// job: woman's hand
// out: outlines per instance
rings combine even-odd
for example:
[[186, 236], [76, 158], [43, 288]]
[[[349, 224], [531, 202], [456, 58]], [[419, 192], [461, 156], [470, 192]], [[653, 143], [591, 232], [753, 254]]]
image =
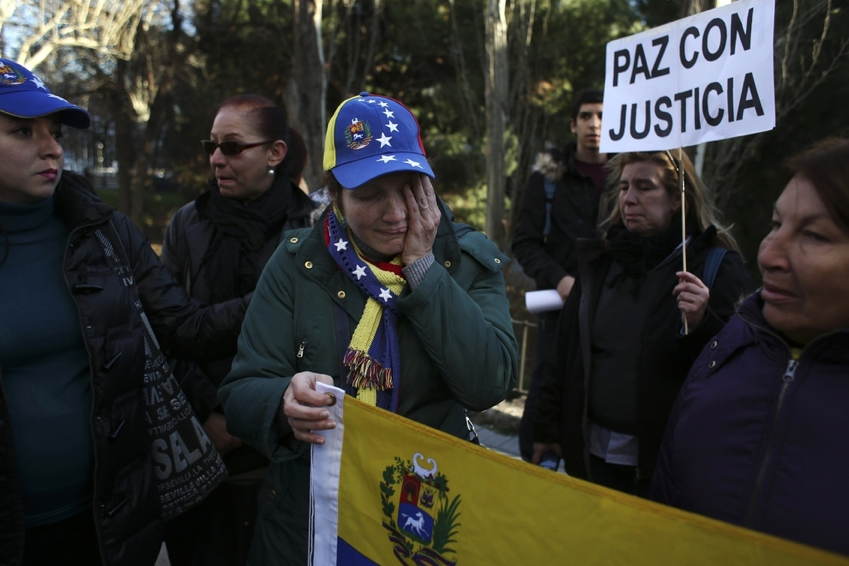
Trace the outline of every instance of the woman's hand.
[[403, 188], [407, 211], [407, 230], [404, 243], [404, 247], [401, 253], [401, 260], [403, 265], [408, 265], [431, 252], [441, 217], [441, 213], [437, 203], [436, 196], [430, 178], [423, 174], [415, 174], [412, 183]]
[[226, 417], [221, 413], [215, 412], [211, 412], [208, 419], [202, 424], [207, 434], [213, 442], [216, 448], [221, 455], [225, 455], [243, 445], [240, 439], [230, 434], [227, 429]]
[[673, 294], [676, 299], [678, 307], [685, 317], [688, 325], [691, 329], [699, 325], [704, 319], [708, 304], [710, 295], [709, 289], [698, 277], [688, 272], [683, 271], [675, 273], [679, 281], [673, 290]]
[[531, 462], [537, 465], [541, 462], [542, 458], [546, 453], [553, 452], [559, 457], [561, 457], [561, 446], [557, 443], [547, 443], [533, 442]]
[[294, 375], [284, 393], [281, 408], [282, 416], [287, 419], [296, 439], [304, 442], [320, 444], [324, 443], [324, 437], [311, 432], [317, 430], [335, 429], [336, 423], [324, 407], [335, 403], [335, 399], [329, 395], [317, 392], [315, 384], [319, 381], [333, 385], [333, 379], [328, 375], [311, 372], [301, 372]]
[[571, 293], [573, 287], [575, 282], [575, 278], [570, 275], [565, 275], [558, 283], [556, 289], [562, 300], [565, 302]]

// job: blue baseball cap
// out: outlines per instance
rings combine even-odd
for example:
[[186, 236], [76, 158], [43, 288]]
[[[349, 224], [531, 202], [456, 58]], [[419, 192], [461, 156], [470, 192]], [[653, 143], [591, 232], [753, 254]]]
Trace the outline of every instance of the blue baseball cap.
[[347, 189], [353, 189], [377, 177], [399, 171], [408, 171], [426, 174], [431, 178], [435, 176], [427, 160], [418, 123], [408, 108], [398, 101], [391, 98], [363, 92], [342, 102], [337, 108], [328, 124], [325, 141], [323, 165], [325, 170], [331, 171], [338, 182]]
[[72, 104], [63, 98], [51, 93], [39, 77], [18, 63], [9, 59], [0, 58], [0, 112], [19, 118], [36, 118], [58, 113], [59, 121], [70, 126], [83, 129], [88, 127], [90, 123], [90, 117], [86, 110]]

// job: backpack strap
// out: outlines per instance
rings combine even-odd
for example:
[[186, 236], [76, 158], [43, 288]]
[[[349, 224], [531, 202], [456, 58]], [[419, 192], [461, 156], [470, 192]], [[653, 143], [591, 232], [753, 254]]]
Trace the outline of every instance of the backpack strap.
[[551, 214], [556, 186], [555, 182], [548, 178], [544, 178], [545, 204], [545, 220], [543, 234], [544, 238], [547, 238], [551, 230]]
[[713, 247], [708, 252], [703, 269], [703, 273], [702, 280], [708, 288], [712, 288], [714, 283], [720, 266], [724, 258], [728, 251], [726, 248], [718, 247]]

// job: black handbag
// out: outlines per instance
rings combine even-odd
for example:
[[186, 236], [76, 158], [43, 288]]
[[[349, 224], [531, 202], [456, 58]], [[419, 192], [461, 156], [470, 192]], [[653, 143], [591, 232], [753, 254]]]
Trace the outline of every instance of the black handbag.
[[94, 232], [113, 270], [131, 294], [132, 300], [145, 328], [145, 364], [142, 388], [147, 428], [151, 443], [151, 456], [162, 518], [167, 520], [177, 516], [199, 503], [226, 478], [227, 472], [224, 462], [198, 419], [167, 362], [141, 303], [123, 244], [112, 225], [120, 255], [110, 239], [99, 229]]

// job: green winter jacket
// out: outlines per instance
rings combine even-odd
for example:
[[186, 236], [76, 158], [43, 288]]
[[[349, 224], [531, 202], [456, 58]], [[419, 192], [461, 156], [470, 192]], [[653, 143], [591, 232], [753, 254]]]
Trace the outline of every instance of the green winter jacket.
[[[309, 485], [309, 446], [293, 439], [285, 419], [278, 419], [284, 390], [295, 373], [309, 371], [331, 375], [339, 387], [344, 387], [341, 361], [367, 298], [339, 268], [325, 248], [320, 221], [314, 228], [289, 232], [266, 266], [249, 307], [238, 343], [238, 353], [219, 393], [230, 432], [267, 455], [272, 462], [262, 493], [249, 565], [306, 564]], [[405, 289], [397, 303], [401, 368], [399, 414], [462, 438], [468, 438], [464, 409], [482, 410], [500, 402], [514, 383], [518, 358], [501, 268], [508, 259], [484, 235], [463, 225], [450, 223], [443, 217], [433, 249], [436, 260], [416, 290]]]

